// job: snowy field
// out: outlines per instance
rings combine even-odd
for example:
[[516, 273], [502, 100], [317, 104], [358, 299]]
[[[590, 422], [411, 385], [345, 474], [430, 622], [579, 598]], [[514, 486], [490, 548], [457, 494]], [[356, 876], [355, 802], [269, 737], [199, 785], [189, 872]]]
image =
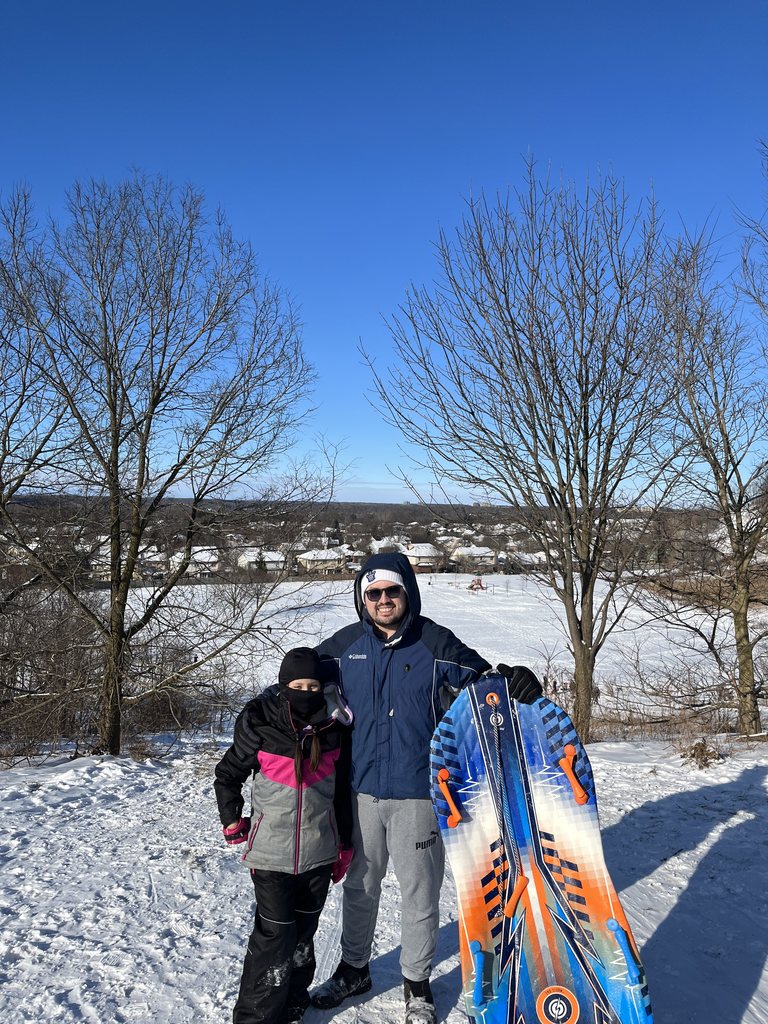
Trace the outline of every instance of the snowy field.
[[[568, 650], [561, 603], [535, 581], [523, 576], [485, 575], [486, 592], [469, 592], [470, 576], [459, 574], [420, 575], [422, 613], [451, 628], [462, 640], [479, 651], [490, 662], [525, 663], [541, 674], [550, 666], [568, 669], [573, 663]], [[683, 659], [705, 658], [703, 648], [682, 651], [679, 643], [692, 644], [690, 633], [655, 621], [636, 606], [623, 616], [621, 628], [609, 636], [599, 657], [597, 672], [599, 682], [621, 683], [633, 661], [639, 656], [645, 668], [669, 666]], [[351, 581], [312, 585], [300, 591], [298, 600], [284, 590], [274, 603], [270, 639], [278, 638], [283, 648], [302, 643], [313, 645], [354, 618]], [[273, 682], [280, 659], [277, 651], [270, 656], [268, 644], [259, 651], [260, 666], [253, 675], [256, 688]], [[233, 673], [233, 680], [252, 672], [253, 659], [241, 647], [236, 655], [242, 670]], [[318, 608], [311, 614], [295, 617], [289, 611], [281, 612], [281, 604], [289, 608], [302, 603], [308, 610], [316, 601]], [[282, 636], [281, 621], [290, 625], [290, 635]], [[677, 638], [678, 646], [670, 642], [673, 634]]]
[[[248, 879], [237, 852], [221, 840], [211, 783], [213, 768], [229, 740], [216, 736], [183, 746], [170, 758], [137, 762], [124, 758], [86, 758], [0, 772], [0, 1024], [224, 1024], [229, 1020], [252, 910]], [[703, 772], [684, 763], [674, 748], [660, 743], [597, 743], [588, 747], [596, 778], [606, 859], [641, 946], [658, 1024], [768, 1024], [768, 745], [733, 743], [726, 760]], [[424, 590], [424, 612], [443, 622], [490, 659], [540, 664], [546, 652], [565, 651], [556, 609], [522, 581], [498, 577], [487, 594], [474, 594], [437, 576]], [[398, 960], [399, 923], [395, 881], [387, 876], [372, 965], [373, 992], [335, 1012], [308, 1011], [306, 1024], [400, 1024], [403, 1015]], [[440, 1022], [461, 1024], [455, 895], [449, 876], [443, 891], [441, 925], [433, 985]], [[338, 958], [340, 892], [334, 888], [324, 913], [317, 944], [319, 982], [332, 972]], [[642, 629], [616, 638], [606, 652], [603, 667], [616, 672], [639, 637], [650, 660], [667, 658], [663, 635]], [[350, 620], [351, 599], [348, 589], [322, 611], [322, 619], [290, 643], [316, 638]]]

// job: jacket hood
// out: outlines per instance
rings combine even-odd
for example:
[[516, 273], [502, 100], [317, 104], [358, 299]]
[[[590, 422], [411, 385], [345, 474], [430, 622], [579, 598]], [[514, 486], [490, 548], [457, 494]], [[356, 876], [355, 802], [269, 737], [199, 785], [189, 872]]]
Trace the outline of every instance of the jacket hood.
[[364, 622], [371, 622], [360, 592], [361, 583], [369, 572], [376, 569], [386, 569], [399, 573], [403, 580], [408, 602], [408, 610], [404, 621], [397, 635], [402, 635], [408, 627], [421, 613], [421, 601], [417, 580], [412, 565], [404, 554], [397, 552], [370, 556], [356, 576], [354, 583], [354, 596], [355, 608], [359, 618]]
[[[311, 723], [303, 723], [303, 731], [311, 731], [313, 726], [322, 728], [336, 722], [342, 726], [351, 726], [354, 720], [352, 710], [346, 702], [338, 686], [333, 683], [326, 683], [323, 687], [326, 708], [311, 719]], [[284, 690], [279, 684], [271, 684], [255, 699], [262, 702], [267, 720], [272, 724], [292, 732], [294, 728]]]

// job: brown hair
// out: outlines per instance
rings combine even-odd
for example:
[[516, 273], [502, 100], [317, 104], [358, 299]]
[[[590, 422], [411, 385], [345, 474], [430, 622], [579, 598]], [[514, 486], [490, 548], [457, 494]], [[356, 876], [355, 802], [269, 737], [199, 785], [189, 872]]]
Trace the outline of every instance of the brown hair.
[[[299, 735], [297, 738], [294, 759], [295, 778], [299, 787], [303, 781], [303, 775], [302, 766], [304, 757], [303, 752], [303, 738]], [[317, 769], [321, 755], [321, 747], [319, 735], [316, 730], [313, 730], [309, 759], [310, 768], [313, 772]]]

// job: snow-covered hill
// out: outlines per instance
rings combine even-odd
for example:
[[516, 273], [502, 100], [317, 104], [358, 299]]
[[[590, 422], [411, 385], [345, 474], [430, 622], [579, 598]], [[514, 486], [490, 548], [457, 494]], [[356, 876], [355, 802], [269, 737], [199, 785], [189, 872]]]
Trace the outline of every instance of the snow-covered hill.
[[[190, 743], [167, 760], [138, 762], [123, 758], [81, 759], [0, 772], [0, 1016], [1, 1024], [224, 1024], [229, 1020], [252, 910], [249, 880], [236, 850], [227, 848], [221, 839], [211, 784], [213, 768], [229, 739], [218, 735], [204, 745]], [[768, 745], [733, 744], [729, 758], [704, 772], [682, 762], [674, 748], [658, 743], [600, 743], [589, 746], [597, 783], [606, 858], [642, 948], [658, 1024], [768, 1024]], [[554, 625], [538, 605], [500, 586], [497, 594], [473, 594], [441, 584], [426, 588], [425, 611], [450, 626], [489, 657], [532, 661], [536, 646]], [[308, 1011], [306, 1023], [400, 1024], [402, 1011], [398, 955], [398, 908], [394, 878], [387, 876], [372, 967], [374, 991], [333, 1014]], [[442, 895], [442, 919], [433, 986], [441, 1022], [461, 1024], [455, 895], [449, 876]], [[340, 892], [334, 889], [325, 910], [317, 942], [319, 982], [333, 970], [338, 957]], [[349, 595], [345, 595], [316, 629], [323, 632], [349, 619]]]
[[[191, 750], [163, 763], [97, 758], [0, 773], [0, 865], [0, 1020], [5, 1024], [76, 1024], [223, 1024], [230, 1018], [251, 911], [250, 884], [236, 851], [223, 846], [210, 782], [218, 752], [214, 748]], [[768, 1019], [768, 863], [767, 748], [741, 749], [720, 765], [703, 772], [683, 765], [677, 753], [658, 744], [595, 744], [589, 749], [597, 780], [606, 857], [641, 946], [651, 986], [657, 1024], [764, 1024]], [[394, 878], [387, 876], [373, 962], [374, 987], [370, 996], [334, 1015], [309, 1011], [306, 1024], [323, 1022], [393, 1024], [402, 1020], [398, 954], [399, 919]], [[454, 889], [446, 879], [434, 987], [440, 1019], [453, 1024], [466, 1020], [457, 1007], [460, 983]], [[318, 981], [331, 972], [338, 958], [340, 892], [332, 891], [318, 937]]]

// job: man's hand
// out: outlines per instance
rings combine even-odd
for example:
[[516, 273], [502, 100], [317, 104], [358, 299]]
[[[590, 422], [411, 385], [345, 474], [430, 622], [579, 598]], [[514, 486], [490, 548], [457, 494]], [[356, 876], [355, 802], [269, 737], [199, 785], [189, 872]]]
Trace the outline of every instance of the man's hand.
[[511, 667], [503, 663], [496, 666], [496, 672], [505, 678], [510, 699], [516, 700], [521, 703], [530, 704], [543, 695], [543, 689], [538, 679], [531, 670], [523, 666], [517, 666]]
[[251, 819], [242, 817], [237, 822], [221, 829], [225, 839], [228, 845], [237, 845], [247, 841], [251, 825]]

